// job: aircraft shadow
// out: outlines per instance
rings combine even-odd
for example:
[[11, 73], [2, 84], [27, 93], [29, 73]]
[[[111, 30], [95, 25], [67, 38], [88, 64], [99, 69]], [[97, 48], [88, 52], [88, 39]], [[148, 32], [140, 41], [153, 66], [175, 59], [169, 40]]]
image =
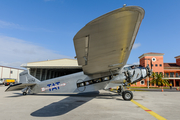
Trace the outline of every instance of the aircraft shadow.
[[70, 96], [83, 97], [90, 97], [103, 96], [120, 96], [117, 94], [113, 94], [109, 93], [105, 94], [100, 94], [99, 91], [95, 91], [93, 92], [80, 93], [76, 94], [58, 94], [60, 93], [56, 94], [46, 94], [48, 93], [42, 94], [33, 94], [31, 95], [40, 96]]
[[[99, 99], [98, 97], [100, 97], [100, 99], [109, 99], [108, 97], [111, 97], [112, 95], [113, 94], [99, 94], [99, 92], [91, 92], [93, 93], [80, 94], [82, 93], [78, 94], [36, 94], [39, 96], [43, 95], [44, 97], [44, 95], [48, 96], [48, 95], [52, 96], [50, 95], [65, 96], [70, 96], [66, 98], [57, 102], [54, 102], [35, 111], [30, 114], [31, 116], [38, 117], [48, 117], [59, 116], [65, 114], [82, 105], [95, 98]], [[113, 95], [113, 96], [117, 96], [115, 95]]]
[[25, 96], [21, 94], [23, 93], [14, 93], [12, 93], [16, 95], [11, 96], [6, 96], [9, 97], [20, 97]]
[[[99, 92], [94, 92], [96, 93], [80, 94], [60, 94], [60, 96], [70, 96], [66, 98], [57, 102], [52, 103], [46, 106], [45, 106], [42, 108], [33, 112], [32, 114], [31, 112], [31, 116], [38, 117], [48, 117], [57, 116], [65, 114], [78, 107], [93, 99], [98, 95], [99, 95]], [[42, 94], [38, 94], [38, 95], [42, 95]], [[44, 94], [44, 95], [48, 95], [46, 94]]]

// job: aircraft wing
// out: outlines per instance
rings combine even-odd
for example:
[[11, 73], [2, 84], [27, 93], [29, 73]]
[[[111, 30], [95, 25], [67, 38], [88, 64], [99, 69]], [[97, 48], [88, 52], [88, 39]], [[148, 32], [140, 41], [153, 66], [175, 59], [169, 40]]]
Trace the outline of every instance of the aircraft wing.
[[78, 64], [82, 66], [84, 73], [90, 75], [100, 73], [104, 73], [117, 68], [122, 68], [126, 63], [130, 54], [130, 52], [132, 48], [138, 31], [142, 20], [144, 16], [144, 9], [140, 7], [136, 6], [130, 6], [126, 7], [120, 8], [108, 13], [101, 16], [93, 20], [87, 24], [75, 35], [73, 40], [76, 52], [76, 57], [78, 61]]
[[11, 85], [4, 91], [8, 91], [21, 90], [25, 88], [25, 87], [37, 85], [33, 83], [19, 83], [17, 84]]

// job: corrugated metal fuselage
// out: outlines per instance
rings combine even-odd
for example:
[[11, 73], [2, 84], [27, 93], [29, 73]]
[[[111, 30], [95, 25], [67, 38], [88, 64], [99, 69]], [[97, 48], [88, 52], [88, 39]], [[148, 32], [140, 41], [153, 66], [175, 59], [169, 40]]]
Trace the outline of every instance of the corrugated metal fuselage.
[[31, 93], [72, 93], [87, 92], [96, 91], [104, 88], [109, 82], [110, 81], [105, 81], [94, 84], [92, 84], [80, 87], [77, 87], [77, 83], [85, 81], [89, 81], [94, 79], [90, 77], [86, 75], [85, 76], [83, 72], [78, 72], [80, 73], [75, 73], [73, 74], [60, 77], [52, 79], [51, 79], [37, 83], [35, 86], [31, 88]]

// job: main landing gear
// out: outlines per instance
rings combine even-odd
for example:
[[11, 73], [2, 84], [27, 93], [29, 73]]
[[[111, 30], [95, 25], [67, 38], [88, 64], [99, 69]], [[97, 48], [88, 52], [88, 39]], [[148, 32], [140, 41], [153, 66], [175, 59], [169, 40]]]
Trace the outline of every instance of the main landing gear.
[[27, 95], [27, 92], [23, 92], [23, 95]]
[[133, 99], [133, 93], [132, 92], [128, 90], [124, 90], [124, 89], [122, 85], [120, 85], [118, 91], [117, 89], [118, 94], [121, 94], [124, 100], [129, 101]]

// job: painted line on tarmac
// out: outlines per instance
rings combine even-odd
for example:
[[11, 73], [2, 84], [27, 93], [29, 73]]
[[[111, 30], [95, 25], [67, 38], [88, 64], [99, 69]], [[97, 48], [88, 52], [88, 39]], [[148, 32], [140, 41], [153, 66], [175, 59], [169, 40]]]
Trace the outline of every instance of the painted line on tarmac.
[[161, 116], [149, 109], [145, 107], [137, 102], [133, 100], [130, 101], [132, 102], [137, 105], [137, 106], [141, 108], [151, 115], [155, 117], [156, 119], [161, 120], [167, 120], [165, 118]]

